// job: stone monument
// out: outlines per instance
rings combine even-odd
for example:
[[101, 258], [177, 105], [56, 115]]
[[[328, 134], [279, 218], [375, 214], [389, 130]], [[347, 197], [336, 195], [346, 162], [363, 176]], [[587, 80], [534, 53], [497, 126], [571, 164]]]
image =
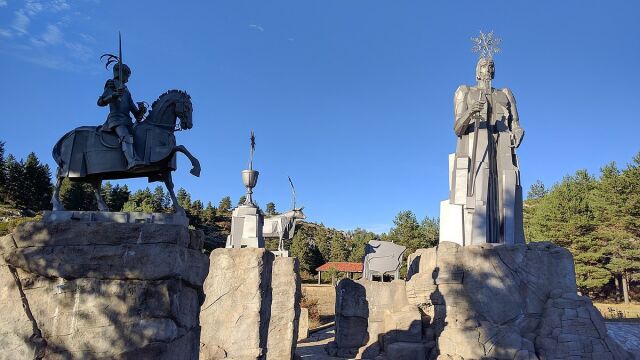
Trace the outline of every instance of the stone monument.
[[[99, 106], [109, 106], [110, 112], [103, 126], [86, 126], [77, 128], [64, 135], [53, 148], [53, 156], [58, 166], [56, 173], [57, 179], [52, 198], [53, 211], [64, 211], [59, 198], [60, 187], [64, 178], [74, 181], [91, 183], [100, 212], [109, 210], [100, 193], [101, 180], [147, 177], [149, 182], [164, 181], [177, 213], [186, 219], [185, 210], [179, 205], [175, 196], [171, 173], [177, 169], [175, 153], [182, 152], [190, 159], [192, 165], [191, 174], [200, 176], [200, 163], [183, 145], [176, 145], [175, 131], [193, 128], [192, 113], [193, 109], [191, 98], [186, 92], [179, 90], [169, 90], [152, 103], [150, 114], [145, 118], [146, 106], [141, 102], [134, 104], [131, 95], [126, 86], [131, 70], [122, 60], [122, 47], [120, 42], [119, 55], [105, 54], [108, 59], [106, 67], [115, 62], [112, 79], [106, 81], [102, 95], [97, 100]], [[134, 115], [136, 123], [132, 122], [130, 114]], [[58, 216], [73, 217], [59, 213]]]
[[361, 280], [342, 279], [336, 288], [336, 339], [328, 350], [333, 355], [366, 359], [418, 359], [457, 360], [484, 359], [536, 360], [557, 359], [633, 359], [634, 355], [627, 352], [608, 335], [603, 318], [588, 298], [577, 293], [573, 256], [567, 249], [545, 242], [524, 244], [522, 224], [522, 199], [519, 175], [519, 162], [514, 150], [520, 145], [524, 132], [520, 126], [514, 98], [510, 90], [491, 88], [494, 71], [492, 56], [497, 50], [497, 38], [481, 32], [475, 47], [481, 54], [476, 70], [478, 85], [474, 87], [461, 86], [456, 92], [454, 129], [458, 138], [456, 153], [450, 156], [450, 199], [441, 203], [441, 225], [439, 246], [419, 250], [409, 256], [407, 279], [383, 283]]
[[[174, 130], [192, 128], [192, 102], [185, 91], [169, 90], [153, 103], [149, 117], [142, 119], [147, 108], [140, 103], [135, 106], [126, 85], [131, 70], [122, 61], [121, 46], [119, 56], [108, 55], [107, 65], [114, 62], [114, 78], [106, 83], [97, 105], [110, 107], [109, 117], [103, 126], [78, 128], [66, 134], [54, 147], [53, 154], [58, 166], [56, 187], [52, 201], [54, 211], [46, 212], [43, 221], [20, 224], [11, 234], [0, 238], [0, 306], [4, 309], [0, 321], [0, 359], [177, 359], [198, 360], [200, 333], [199, 309], [204, 300], [203, 284], [209, 270], [209, 258], [202, 252], [204, 237], [203, 231], [187, 229], [188, 221], [173, 192], [170, 172], [176, 169], [175, 152], [185, 152], [193, 162], [192, 175], [199, 175], [200, 163], [182, 146], [176, 146]], [[104, 179], [118, 179], [147, 176], [150, 181], [164, 180], [178, 212], [169, 214], [110, 212], [100, 195], [100, 182]], [[66, 177], [73, 181], [83, 181], [92, 183], [100, 211], [64, 211], [58, 197], [61, 181]], [[132, 125], [130, 113], [135, 116], [137, 123]], [[176, 128], [177, 117], [181, 124]]]
[[440, 203], [440, 240], [454, 242], [464, 246], [474, 244], [491, 243], [520, 244], [524, 243], [522, 211], [522, 190], [520, 182], [519, 160], [516, 154], [516, 150], [522, 142], [524, 131], [521, 127], [514, 96], [509, 88], [497, 89], [491, 87], [495, 72], [493, 54], [499, 52], [500, 39], [493, 36], [493, 32], [486, 34], [481, 32], [480, 36], [474, 39], [474, 50], [481, 54], [476, 66], [476, 86], [461, 85], [455, 92], [454, 101], [454, 131], [458, 138], [455, 154], [449, 155], [449, 199]]
[[242, 171], [242, 179], [247, 191], [244, 203], [235, 208], [232, 213], [232, 219], [231, 232], [227, 239], [226, 248], [242, 248], [246, 247], [259, 248], [265, 248], [265, 243], [263, 235], [264, 217], [259, 208], [252, 198], [253, 190], [257, 183], [259, 172], [253, 169], [253, 157], [255, 149], [255, 136], [252, 130], [250, 140], [250, 146], [249, 169]]

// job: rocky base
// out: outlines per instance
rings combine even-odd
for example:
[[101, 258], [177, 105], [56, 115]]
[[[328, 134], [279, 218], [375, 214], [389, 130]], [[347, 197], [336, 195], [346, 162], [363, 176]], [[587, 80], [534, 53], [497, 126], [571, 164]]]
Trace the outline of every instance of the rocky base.
[[203, 239], [202, 233], [189, 231], [184, 225], [172, 225], [66, 221], [22, 224], [12, 234], [1, 238], [0, 281], [0, 306], [4, 309], [0, 318], [0, 359], [78, 359], [83, 358], [156, 359], [197, 359], [199, 343], [199, 307], [203, 300], [202, 286], [209, 267], [209, 260], [201, 251]]
[[328, 349], [332, 355], [370, 359], [563, 359], [633, 359], [633, 357], [607, 335], [603, 318], [587, 297], [577, 295], [572, 255], [567, 250], [548, 243], [532, 243], [525, 245], [483, 245], [463, 247], [453, 243], [444, 242], [435, 248], [421, 249], [410, 256], [408, 281], [395, 281], [391, 283], [376, 283], [364, 280], [341, 280], [336, 289], [336, 341]]
[[271, 252], [257, 248], [215, 249], [211, 254], [211, 266], [210, 273], [204, 285], [206, 300], [202, 307], [200, 318], [202, 325], [200, 360], [218, 359], [292, 359], [298, 334], [299, 306], [301, 287], [297, 259], [293, 258], [275, 257]]

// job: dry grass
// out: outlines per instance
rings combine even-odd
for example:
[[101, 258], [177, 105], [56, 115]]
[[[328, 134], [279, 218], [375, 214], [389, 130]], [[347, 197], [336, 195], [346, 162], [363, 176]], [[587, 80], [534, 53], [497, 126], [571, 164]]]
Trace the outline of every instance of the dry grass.
[[640, 321], [640, 304], [636, 304], [632, 303], [628, 305], [622, 304], [598, 303], [594, 303], [594, 305], [601, 313], [605, 319], [610, 320], [636, 321]]
[[318, 307], [318, 300], [314, 298], [306, 297], [303, 292], [302, 298], [301, 296], [300, 307], [308, 309], [309, 321], [309, 329], [314, 329], [321, 325], [319, 312]]

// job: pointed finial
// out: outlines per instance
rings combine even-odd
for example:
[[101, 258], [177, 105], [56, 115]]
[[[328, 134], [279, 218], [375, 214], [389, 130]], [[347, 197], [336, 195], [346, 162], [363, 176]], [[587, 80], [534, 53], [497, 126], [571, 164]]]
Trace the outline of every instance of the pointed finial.
[[255, 135], [253, 130], [251, 130], [250, 143], [250, 154], [249, 169], [252, 170], [253, 158], [254, 153], [255, 149]]
[[488, 59], [492, 59], [494, 54], [501, 52], [500, 46], [502, 39], [495, 36], [493, 30], [486, 34], [481, 30], [479, 36], [471, 39], [474, 44], [472, 50], [474, 53], [478, 53], [480, 58]]

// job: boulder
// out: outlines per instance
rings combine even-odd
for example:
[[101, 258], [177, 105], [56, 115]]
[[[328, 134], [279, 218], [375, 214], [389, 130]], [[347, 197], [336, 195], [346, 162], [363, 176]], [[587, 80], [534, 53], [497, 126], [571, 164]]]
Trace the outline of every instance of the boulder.
[[[202, 283], [208, 269], [208, 259], [197, 246], [201, 233], [191, 232], [184, 226], [175, 225], [80, 222], [25, 223], [17, 227], [13, 233], [1, 238], [0, 285], [0, 304], [4, 309], [0, 324], [0, 359], [107, 358], [197, 359], [199, 344], [199, 308], [203, 298]], [[169, 264], [164, 269], [163, 260]]]
[[421, 359], [512, 359], [632, 359], [633, 357], [608, 336], [602, 317], [588, 298], [577, 295], [573, 258], [568, 250], [546, 242], [517, 245], [482, 244], [463, 247], [455, 243], [443, 242], [436, 247], [418, 250], [409, 257], [407, 282], [375, 283], [366, 280], [354, 281], [341, 280], [336, 289], [336, 343], [329, 347], [337, 354], [353, 354], [356, 358]]

